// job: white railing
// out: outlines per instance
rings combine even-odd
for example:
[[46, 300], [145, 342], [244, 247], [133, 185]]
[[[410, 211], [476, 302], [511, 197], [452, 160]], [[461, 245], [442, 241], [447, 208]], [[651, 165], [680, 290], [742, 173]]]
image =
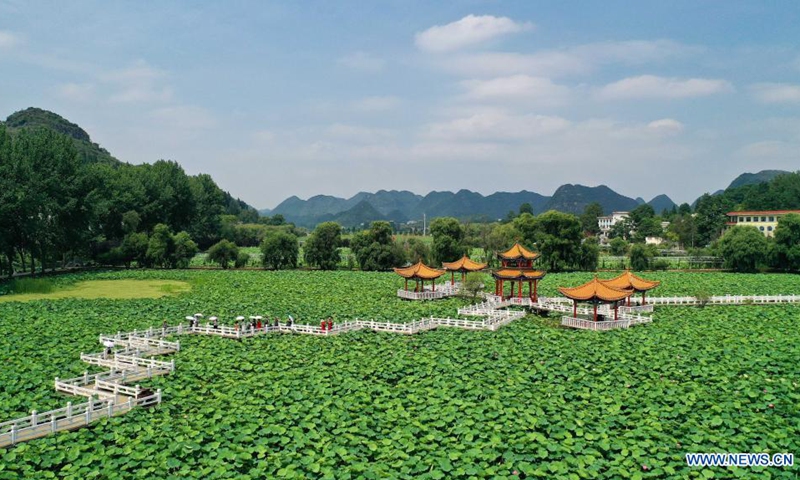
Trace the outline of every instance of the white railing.
[[94, 421], [128, 411], [136, 407], [155, 405], [161, 403], [161, 391], [159, 388], [154, 394], [138, 399], [131, 397], [126, 402], [118, 403], [90, 399], [88, 402], [74, 405], [70, 402], [63, 408], [40, 413], [33, 410], [30, 415], [6, 422], [0, 423], [0, 447], [11, 445], [43, 436], [60, 430], [73, 429], [79, 426], [86, 425]]
[[628, 320], [621, 320], [599, 321], [589, 320], [566, 316], [562, 316], [562, 326], [574, 328], [600, 331], [623, 328], [628, 328], [631, 322]]
[[132, 334], [125, 334], [125, 338], [117, 338], [113, 336], [100, 335], [100, 343], [109, 342], [113, 342], [117, 346], [122, 346], [131, 349], [139, 349], [143, 351], [150, 349], [173, 351], [180, 351], [180, 342], [176, 341], [174, 342], [163, 340], [159, 338], [136, 336]]
[[174, 371], [174, 361], [167, 362], [130, 355], [115, 353], [109, 358], [104, 353], [90, 354], [85, 354], [81, 353], [80, 359], [87, 363], [119, 370], [138, 370], [148, 368], [160, 371], [166, 371], [170, 372]]
[[455, 293], [449, 293], [446, 291], [437, 290], [435, 291], [426, 291], [420, 292], [408, 291], [401, 289], [397, 290], [397, 295], [399, 298], [411, 300], [432, 300], [439, 299], [455, 295]]

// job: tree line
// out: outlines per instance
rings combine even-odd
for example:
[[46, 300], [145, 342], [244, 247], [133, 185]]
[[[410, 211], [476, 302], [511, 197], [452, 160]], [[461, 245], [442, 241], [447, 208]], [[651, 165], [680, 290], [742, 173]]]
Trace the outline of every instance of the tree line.
[[133, 165], [122, 163], [84, 163], [70, 138], [47, 129], [25, 129], [12, 133], [0, 124], [0, 263], [0, 274], [23, 270], [32, 272], [66, 265], [73, 259], [85, 259], [104, 264], [128, 264], [132, 262], [154, 266], [182, 266], [198, 248], [204, 249], [225, 236], [225, 215], [233, 216], [237, 223], [259, 221], [258, 212], [220, 189], [209, 175], [188, 176], [177, 162], [160, 160], [152, 164]]

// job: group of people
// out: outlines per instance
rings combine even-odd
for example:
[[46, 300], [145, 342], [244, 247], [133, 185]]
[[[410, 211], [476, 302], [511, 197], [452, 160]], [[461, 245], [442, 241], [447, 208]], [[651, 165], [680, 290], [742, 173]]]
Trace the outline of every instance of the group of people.
[[320, 323], [320, 327], [322, 331], [331, 331], [333, 327], [333, 321], [332, 317], [328, 317], [326, 320], [322, 320]]
[[[244, 317], [237, 317], [234, 326], [236, 330], [248, 331], [247, 330], [253, 331], [265, 329], [270, 327], [277, 328], [280, 324], [280, 317], [275, 317], [271, 323], [269, 319], [262, 321], [264, 319], [259, 316], [249, 317], [251, 318], [247, 322]], [[294, 324], [293, 316], [289, 315], [285, 324], [290, 327]]]

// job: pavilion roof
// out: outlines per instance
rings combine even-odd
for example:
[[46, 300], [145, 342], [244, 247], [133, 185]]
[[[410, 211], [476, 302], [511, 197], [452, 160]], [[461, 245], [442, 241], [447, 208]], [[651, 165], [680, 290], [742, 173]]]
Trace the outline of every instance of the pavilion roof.
[[405, 278], [417, 278], [425, 280], [429, 280], [437, 278], [445, 273], [443, 270], [440, 270], [429, 267], [420, 261], [419, 263], [408, 267], [400, 268], [394, 268], [394, 271], [399, 275]]
[[646, 291], [654, 288], [660, 285], [661, 281], [652, 281], [643, 279], [635, 275], [627, 269], [624, 273], [614, 278], [607, 280], [603, 280], [602, 282], [611, 287], [622, 289], [632, 289], [638, 292]]
[[580, 286], [570, 288], [564, 287], [559, 287], [559, 291], [565, 296], [573, 300], [582, 301], [593, 301], [612, 302], [621, 300], [630, 296], [633, 292], [632, 290], [613, 287], [596, 278]]
[[547, 272], [535, 270], [506, 269], [501, 269], [492, 273], [495, 278], [507, 280], [537, 280], [543, 278]]
[[533, 260], [539, 257], [539, 253], [531, 251], [522, 246], [518, 243], [515, 243], [511, 248], [504, 252], [498, 254], [498, 256], [504, 259], [509, 260], [518, 259], [523, 258], [527, 260]]
[[487, 267], [487, 264], [479, 263], [473, 261], [465, 255], [460, 259], [453, 262], [443, 262], [443, 266], [445, 270], [452, 271], [477, 271], [482, 270]]

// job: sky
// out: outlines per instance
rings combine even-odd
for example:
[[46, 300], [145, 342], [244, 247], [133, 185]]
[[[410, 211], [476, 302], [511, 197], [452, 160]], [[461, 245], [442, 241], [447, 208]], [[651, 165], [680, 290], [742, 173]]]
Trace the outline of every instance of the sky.
[[549, 195], [561, 184], [606, 185], [622, 194], [647, 200], [664, 192], [679, 204], [727, 186], [739, 173], [771, 169], [798, 170], [800, 157], [800, 1], [710, 1], [448, 1], [185, 1], [141, 2], [0, 0], [0, 118], [31, 105], [53, 111], [86, 129], [94, 140], [124, 162], [140, 163], [166, 159], [178, 161], [189, 174], [210, 173], [221, 187], [258, 208], [272, 208], [290, 195], [306, 198], [319, 194], [349, 197], [360, 191], [409, 190], [423, 195], [431, 191], [468, 189], [482, 193], [527, 190]]

